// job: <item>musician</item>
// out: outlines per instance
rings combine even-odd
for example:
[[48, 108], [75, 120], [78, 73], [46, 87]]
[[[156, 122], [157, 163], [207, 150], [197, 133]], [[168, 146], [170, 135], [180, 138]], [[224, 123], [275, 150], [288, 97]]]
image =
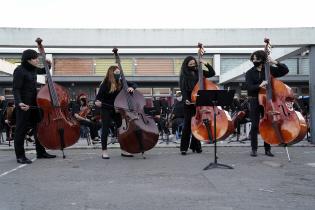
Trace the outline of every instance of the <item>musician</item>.
[[[244, 111], [244, 109], [243, 108], [238, 94], [236, 93], [234, 96], [233, 101], [229, 108], [229, 109], [231, 112], [232, 113], [231, 116], [238, 115], [236, 114], [240, 111]], [[240, 130], [241, 120], [242, 122], [244, 118], [240, 119], [238, 119], [235, 121], [236, 127], [236, 131], [235, 133], [235, 129], [232, 137], [236, 136], [235, 135], [239, 136], [240, 134]]]
[[6, 137], [7, 141], [9, 141], [13, 140], [13, 138], [15, 127], [15, 116], [14, 105], [14, 101], [8, 101], [7, 107], [5, 113], [5, 121]]
[[0, 130], [2, 130], [5, 126], [5, 113], [7, 106], [7, 102], [5, 98], [5, 96], [0, 96]]
[[[116, 97], [119, 93], [122, 88], [120, 69], [116, 66], [110, 66], [104, 79], [100, 86], [99, 90], [96, 96], [95, 106], [101, 107], [102, 132], [101, 138], [102, 148], [102, 159], [110, 159], [107, 150], [107, 140], [109, 132], [110, 123], [111, 123], [113, 119], [116, 123], [117, 127], [120, 127], [121, 123], [121, 118], [120, 114], [115, 112], [114, 103]], [[136, 84], [128, 82], [128, 91], [131, 95], [136, 88]], [[133, 155], [123, 150], [122, 149], [121, 155], [125, 157], [133, 157]]]
[[169, 129], [167, 125], [167, 119], [169, 110], [167, 101], [163, 98], [158, 99], [160, 100], [154, 100], [153, 103], [156, 110], [156, 114], [154, 118], [158, 126], [159, 131], [163, 136], [163, 133], [168, 136], [170, 135], [170, 133]]
[[92, 141], [93, 144], [96, 144], [100, 142], [98, 134], [98, 131], [101, 127], [101, 123], [97, 121], [93, 121], [92, 119], [89, 119], [89, 117], [91, 113], [91, 109], [88, 105], [87, 100], [87, 95], [83, 93], [81, 93], [77, 98], [77, 100], [75, 104], [73, 106], [72, 111], [75, 118], [79, 121], [80, 125], [86, 126], [89, 127], [90, 134]]
[[184, 121], [184, 102], [183, 102], [181, 93], [180, 92], [176, 94], [176, 101], [173, 106], [170, 118], [172, 126], [172, 134], [175, 135], [179, 125], [181, 125]]
[[[256, 157], [257, 155], [258, 139], [257, 141], [260, 117], [263, 116], [263, 107], [259, 105], [258, 96], [260, 88], [266, 88], [267, 82], [265, 79], [265, 73], [264, 64], [268, 61], [272, 65], [276, 66], [270, 66], [270, 72], [273, 77], [280, 77], [286, 75], [289, 71], [288, 67], [284, 64], [274, 60], [267, 56], [266, 52], [262, 50], [254, 51], [250, 57], [250, 59], [254, 65], [252, 68], [247, 71], [245, 76], [247, 88], [249, 103], [249, 116], [251, 120], [251, 132], [250, 130], [251, 146], [252, 150], [250, 154], [251, 156]], [[275, 156], [271, 152], [271, 146], [264, 142], [265, 154], [266, 155], [271, 157]]]
[[[190, 148], [193, 152], [202, 153], [201, 143], [191, 134], [191, 119], [195, 114], [195, 106], [191, 102], [191, 94], [193, 89], [198, 81], [198, 73], [197, 62], [195, 58], [191, 56], [187, 56], [184, 60], [181, 67], [180, 78], [180, 88], [182, 95], [182, 99], [185, 103], [184, 108], [184, 127], [182, 133], [181, 141], [180, 146], [180, 150], [182, 155], [186, 155], [190, 142]], [[208, 69], [208, 71], [203, 70], [203, 75], [207, 78], [211, 77], [215, 75], [215, 71], [209, 63], [205, 63], [202, 59], [201, 61]], [[191, 142], [190, 140], [191, 137]]]
[[[16, 127], [15, 132], [14, 143], [16, 158], [18, 163], [25, 164], [30, 164], [33, 162], [25, 156], [24, 141], [25, 135], [28, 129], [28, 122], [30, 122], [33, 128], [36, 130], [36, 124], [35, 120], [36, 112], [38, 113], [38, 109], [33, 109], [37, 107], [36, 99], [37, 91], [36, 86], [37, 78], [37, 74], [45, 74], [45, 68], [38, 68], [39, 61], [38, 57], [38, 53], [34, 50], [28, 49], [23, 52], [21, 60], [21, 64], [14, 70], [13, 77], [13, 93], [15, 102], [16, 112]], [[43, 146], [39, 142], [37, 137], [35, 137], [35, 141], [37, 156], [37, 158], [55, 158], [55, 155], [48, 154]]]

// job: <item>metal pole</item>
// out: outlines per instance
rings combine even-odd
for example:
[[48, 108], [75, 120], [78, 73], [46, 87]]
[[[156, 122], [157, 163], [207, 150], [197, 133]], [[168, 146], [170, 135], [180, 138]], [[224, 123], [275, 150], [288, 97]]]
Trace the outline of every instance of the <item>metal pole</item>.
[[310, 47], [309, 58], [310, 65], [309, 72], [309, 94], [310, 98], [309, 102], [310, 110], [310, 119], [309, 123], [312, 125], [310, 126], [311, 132], [311, 141], [314, 145], [315, 143], [315, 102], [315, 45], [313, 45]]

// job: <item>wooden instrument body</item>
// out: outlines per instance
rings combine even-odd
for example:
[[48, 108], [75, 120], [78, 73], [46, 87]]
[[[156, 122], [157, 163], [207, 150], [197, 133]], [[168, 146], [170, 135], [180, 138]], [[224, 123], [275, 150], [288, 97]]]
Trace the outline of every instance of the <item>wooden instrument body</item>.
[[[259, 93], [259, 102], [264, 108], [264, 117], [260, 120], [259, 127], [260, 134], [264, 141], [270, 144], [292, 144], [296, 143], [300, 141], [305, 137], [307, 130], [307, 124], [304, 118], [301, 113], [293, 109], [294, 95], [292, 89], [281, 81], [271, 77], [272, 96], [272, 100], [270, 102], [267, 100], [266, 91], [265, 89], [261, 89]], [[280, 141], [274, 126], [277, 126], [279, 130], [284, 142]]]
[[[139, 91], [135, 90], [132, 94], [124, 91], [120, 91], [115, 100], [114, 106], [119, 107], [119, 111], [121, 115], [122, 119], [122, 125], [118, 129], [118, 140], [120, 144], [122, 149], [130, 153], [138, 153], [152, 149], [156, 145], [159, 136], [159, 132], [157, 127], [153, 118], [148, 116], [144, 113], [143, 108], [145, 104], [145, 100], [142, 94]], [[134, 111], [132, 112], [124, 110], [129, 110], [128, 103], [126, 99], [128, 93], [132, 99], [133, 103]]]
[[120, 144], [122, 149], [130, 153], [143, 153], [148, 150], [152, 149], [156, 144], [158, 140], [159, 134], [158, 128], [153, 118], [147, 116], [144, 112], [145, 100], [143, 94], [136, 90], [134, 90], [133, 93], [128, 92], [128, 84], [125, 78], [123, 71], [118, 53], [118, 49], [114, 47], [113, 51], [115, 55], [115, 59], [118, 66], [120, 70], [121, 81], [123, 86], [119, 93], [116, 97], [114, 103], [114, 107], [120, 112], [122, 119], [122, 123], [118, 130], [118, 140]]
[[[60, 149], [68, 147], [76, 143], [80, 136], [80, 126], [77, 120], [74, 119], [68, 109], [70, 101], [69, 96], [65, 88], [55, 83], [54, 82], [54, 86], [60, 103], [60, 107], [53, 107], [48, 85], [43, 86], [40, 90], [37, 95], [37, 102], [38, 106], [42, 109], [43, 113], [43, 118], [37, 127], [38, 133], [38, 138], [41, 144], [45, 147], [49, 149]], [[64, 141], [64, 145], [62, 145], [59, 129], [63, 129]]]
[[[216, 111], [216, 140], [223, 140], [229, 136], [234, 130], [233, 122], [228, 112], [224, 110], [219, 106], [215, 106], [215, 109], [211, 106], [197, 106], [196, 109], [196, 115], [192, 118], [191, 123], [191, 127], [192, 133], [197, 139], [201, 141], [210, 142], [208, 135], [207, 129], [203, 121], [204, 119], [208, 119], [210, 122], [210, 127], [212, 132], [212, 136], [214, 136], [214, 111]], [[214, 83], [207, 79], [203, 77], [203, 85], [205, 90], [218, 90], [219, 88]], [[197, 83], [194, 88], [191, 97], [193, 102], [197, 101], [196, 100], [199, 89], [199, 84]]]

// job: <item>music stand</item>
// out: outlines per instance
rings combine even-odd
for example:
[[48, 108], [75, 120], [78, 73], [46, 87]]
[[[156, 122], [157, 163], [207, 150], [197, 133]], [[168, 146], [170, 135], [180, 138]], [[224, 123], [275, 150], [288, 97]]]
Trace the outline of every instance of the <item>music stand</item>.
[[234, 168], [228, 165], [217, 163], [217, 150], [216, 129], [216, 106], [227, 106], [231, 104], [233, 100], [235, 92], [235, 90], [199, 90], [197, 95], [196, 106], [212, 106], [214, 111], [213, 115], [214, 121], [214, 136], [212, 137], [209, 120], [207, 119], [203, 120], [207, 130], [210, 141], [210, 137], [213, 143], [214, 141], [214, 162], [212, 162], [206, 166], [203, 170], [206, 170], [214, 168], [230, 169]]

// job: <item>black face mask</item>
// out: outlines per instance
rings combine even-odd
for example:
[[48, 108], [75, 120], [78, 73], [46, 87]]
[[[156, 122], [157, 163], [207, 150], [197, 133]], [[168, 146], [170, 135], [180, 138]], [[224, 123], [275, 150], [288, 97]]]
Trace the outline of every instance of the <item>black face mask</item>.
[[120, 77], [120, 74], [114, 74], [114, 77], [116, 81], [119, 81]]
[[197, 69], [197, 66], [188, 66], [188, 69], [194, 71], [198, 70]]
[[80, 99], [83, 105], [84, 104], [85, 105], [86, 104], [86, 100], [87, 99], [84, 98]]
[[258, 67], [262, 64], [264, 63], [261, 61], [258, 62], [256, 61], [252, 63], [255, 65], [253, 66]]

